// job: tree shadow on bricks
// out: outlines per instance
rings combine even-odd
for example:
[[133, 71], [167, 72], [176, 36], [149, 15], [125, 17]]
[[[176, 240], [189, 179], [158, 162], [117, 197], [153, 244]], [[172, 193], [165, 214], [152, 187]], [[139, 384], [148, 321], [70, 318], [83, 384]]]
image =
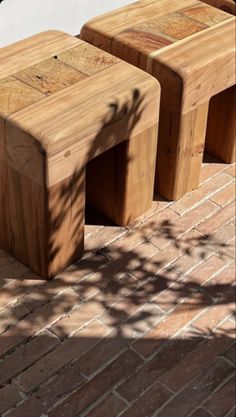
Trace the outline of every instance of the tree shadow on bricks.
[[[214, 236], [186, 238], [184, 231], [182, 235], [176, 225], [165, 221], [155, 226], [150, 220], [140, 226], [126, 232], [126, 240], [137, 238], [138, 245], [130, 250], [122, 247], [122, 238], [73, 265], [53, 280], [46, 282], [36, 276], [3, 252], [0, 258], [1, 302], [0, 319], [1, 326], [0, 349], [0, 409], [2, 414], [10, 417], [23, 416], [73, 417], [124, 416], [154, 416], [171, 417], [175, 415], [185, 417], [199, 407], [196, 416], [201, 416], [201, 406], [212, 413], [218, 398], [227, 398], [217, 406], [226, 414], [233, 406], [234, 396], [233, 379], [234, 371], [234, 310], [233, 265], [227, 254], [230, 247]], [[225, 263], [226, 268], [213, 276], [201, 271], [201, 266], [209, 262], [213, 253], [218, 253], [218, 258]], [[161, 232], [167, 237], [167, 247], [151, 255], [146, 250], [153, 236]], [[181, 271], [178, 262], [185, 257], [198, 266], [187, 271]], [[172, 247], [176, 252], [176, 258], [167, 259]]]
[[[218, 235], [188, 234], [173, 221], [167, 220], [157, 221], [158, 214], [130, 229], [122, 229], [123, 236], [92, 251], [85, 248], [85, 258], [73, 264], [64, 272], [51, 281], [45, 281], [2, 251], [0, 255], [0, 414], [7, 417], [86, 417], [155, 417], [186, 417], [203, 403], [203, 407], [214, 414], [215, 395], [222, 396], [221, 388], [226, 386], [228, 399], [226, 414], [232, 406], [232, 379], [234, 370], [233, 345], [234, 315], [233, 264], [229, 254], [231, 246], [225, 243]], [[140, 95], [133, 91], [131, 105], [112, 103], [109, 124], [115, 123], [127, 112], [127, 121], [121, 136], [128, 138], [141, 115], [142, 101]], [[59, 198], [66, 212], [56, 214], [54, 226], [56, 232], [59, 227], [68, 208], [68, 199], [76, 199], [78, 190], [71, 196], [71, 187], [65, 186], [60, 192]], [[101, 139], [108, 122], [106, 118], [90, 150], [92, 156], [99, 147]], [[83, 214], [80, 208], [75, 213], [75, 232]], [[213, 255], [218, 263], [218, 275], [210, 266]], [[52, 233], [52, 243], [55, 257], [59, 249]], [[161, 248], [156, 244], [161, 238]]]

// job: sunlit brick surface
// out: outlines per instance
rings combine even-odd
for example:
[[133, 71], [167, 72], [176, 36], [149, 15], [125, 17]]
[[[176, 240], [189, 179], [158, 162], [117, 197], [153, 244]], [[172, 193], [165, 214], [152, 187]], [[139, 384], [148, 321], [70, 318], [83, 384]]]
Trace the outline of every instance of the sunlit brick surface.
[[235, 257], [234, 241], [235, 229], [235, 167], [221, 163], [206, 156], [201, 173], [201, 184], [197, 190], [188, 194], [177, 202], [169, 203], [157, 196], [150, 211], [126, 228], [118, 228], [88, 207], [87, 213], [86, 250], [84, 259], [70, 267], [52, 281], [46, 281], [36, 276], [5, 253], [0, 253], [0, 415], [4, 417], [186, 417], [230, 417], [235, 415], [234, 405], [235, 391], [234, 311]]

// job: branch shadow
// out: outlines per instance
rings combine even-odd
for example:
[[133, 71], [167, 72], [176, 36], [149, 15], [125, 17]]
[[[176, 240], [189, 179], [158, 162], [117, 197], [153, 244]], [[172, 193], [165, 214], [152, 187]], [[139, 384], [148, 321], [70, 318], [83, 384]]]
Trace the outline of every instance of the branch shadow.
[[[186, 238], [184, 232], [174, 222], [164, 221], [158, 224], [152, 219], [128, 231], [123, 237], [128, 239], [134, 235], [138, 245], [130, 250], [115, 243], [87, 255], [85, 245], [85, 259], [77, 260], [83, 248], [83, 222], [85, 211], [85, 202], [80, 200], [85, 186], [84, 177], [79, 168], [63, 185], [52, 189], [50, 210], [51, 236], [49, 244], [52, 259], [58, 257], [68, 243], [63, 234], [57, 234], [67, 224], [71, 238], [69, 259], [75, 262], [52, 281], [45, 281], [3, 252], [0, 252], [0, 414], [10, 410], [4, 417], [21, 417], [27, 415], [31, 417], [57, 417], [100, 416], [99, 411], [95, 410], [100, 401], [111, 401], [110, 417], [127, 416], [135, 409], [138, 417], [148, 388], [155, 389], [150, 401], [150, 406], [143, 415], [150, 417], [169, 399], [171, 392], [185, 387], [180, 384], [191, 384], [190, 378], [195, 378], [192, 390], [197, 382], [203, 387], [207, 378], [214, 382], [190, 403], [186, 401], [180, 417], [185, 417], [214, 391], [220, 383], [230, 377], [234, 368], [232, 356], [233, 332], [234, 328], [232, 317], [228, 327], [205, 327], [191, 321], [218, 306], [224, 307], [228, 317], [235, 315], [233, 308], [235, 297], [232, 279], [204, 281], [198, 274], [191, 273], [186, 277], [177, 261], [181, 255], [194, 262], [196, 247], [198, 260], [203, 261], [213, 252], [227, 262], [230, 246], [212, 234]], [[144, 98], [137, 89], [132, 89], [130, 100], [125, 103], [111, 102], [107, 115], [101, 122], [101, 129], [94, 139], [86, 157], [86, 163], [104, 151], [103, 139], [106, 134], [108, 146], [107, 151], [116, 143], [129, 140], [135, 126], [142, 116]], [[178, 253], [175, 263], [168, 264], [166, 256], [160, 257], [157, 252], [149, 259], [145, 252], [153, 237], [165, 239], [167, 248], [174, 248]], [[196, 364], [190, 376], [179, 368], [188, 369], [191, 358], [198, 352], [205, 356], [208, 349], [210, 354], [205, 365]], [[173, 330], [167, 331], [167, 320], [181, 323], [175, 338]], [[94, 189], [93, 176], [88, 173], [87, 188]], [[87, 171], [98, 171], [91, 163]], [[121, 119], [123, 128], [115, 133]], [[177, 380], [177, 387], [171, 382], [174, 375]], [[6, 401], [9, 389], [11, 394], [10, 401]], [[110, 224], [109, 218], [102, 224]]]

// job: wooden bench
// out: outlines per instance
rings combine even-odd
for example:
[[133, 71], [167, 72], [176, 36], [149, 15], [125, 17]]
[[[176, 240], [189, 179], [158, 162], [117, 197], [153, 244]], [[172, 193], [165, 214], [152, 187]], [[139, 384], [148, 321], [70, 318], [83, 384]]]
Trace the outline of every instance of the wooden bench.
[[0, 51], [0, 247], [44, 277], [50, 278], [83, 254], [84, 240], [85, 182], [88, 200], [117, 224], [125, 225], [151, 207], [153, 197], [157, 136], [157, 123], [160, 95], [160, 86], [154, 78], [134, 67], [80, 40], [62, 32], [48, 31], [4, 48]]
[[160, 129], [159, 133], [156, 178], [156, 188], [162, 195], [171, 200], [177, 199], [198, 186], [200, 170], [204, 147], [211, 153], [229, 163], [235, 161], [235, 90], [233, 86], [235, 82], [235, 17], [216, 8], [196, 0], [143, 0], [96, 18], [85, 24], [81, 32], [81, 37], [90, 43], [150, 73], [160, 81], [161, 89]]

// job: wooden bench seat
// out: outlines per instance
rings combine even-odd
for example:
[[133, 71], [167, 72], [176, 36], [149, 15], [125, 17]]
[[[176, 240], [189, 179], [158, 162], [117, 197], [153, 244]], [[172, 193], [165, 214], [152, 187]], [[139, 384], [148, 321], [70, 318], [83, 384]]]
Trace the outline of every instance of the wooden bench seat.
[[88, 42], [146, 71], [156, 77], [161, 85], [160, 129], [159, 133], [156, 178], [156, 188], [166, 199], [175, 200], [198, 186], [204, 147], [213, 154], [229, 163], [235, 160], [235, 82], [235, 17], [223, 11], [197, 0], [143, 0], [98, 17], [85, 24], [81, 32], [81, 37]]
[[0, 247], [10, 253], [37, 273], [47, 278], [52, 277], [74, 260], [83, 255], [84, 242], [85, 180], [87, 191], [87, 198], [100, 210], [119, 225], [125, 225], [151, 207], [153, 194], [157, 136], [157, 123], [160, 95], [160, 86], [154, 78], [134, 67], [80, 40], [61, 32], [49, 31], [2, 49], [0, 53]]

